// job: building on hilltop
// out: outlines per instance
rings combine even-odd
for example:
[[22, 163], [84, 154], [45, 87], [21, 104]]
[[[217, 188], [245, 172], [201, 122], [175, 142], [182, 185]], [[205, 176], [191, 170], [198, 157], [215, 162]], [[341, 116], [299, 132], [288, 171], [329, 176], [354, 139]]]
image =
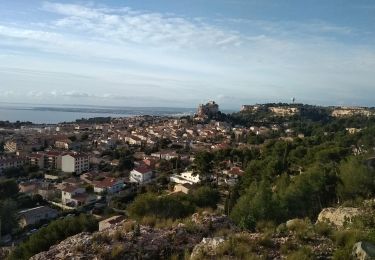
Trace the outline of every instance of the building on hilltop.
[[216, 116], [219, 112], [219, 105], [213, 101], [209, 101], [209, 102], [205, 104], [201, 104], [198, 106], [197, 115], [199, 117], [203, 118]]
[[242, 105], [240, 111], [241, 112], [255, 112], [259, 110], [262, 106], [263, 105]]

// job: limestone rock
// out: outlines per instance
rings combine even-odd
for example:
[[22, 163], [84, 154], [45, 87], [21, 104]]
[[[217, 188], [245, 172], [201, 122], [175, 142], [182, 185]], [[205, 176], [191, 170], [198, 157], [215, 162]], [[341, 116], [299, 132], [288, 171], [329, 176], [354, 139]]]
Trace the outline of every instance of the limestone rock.
[[304, 220], [300, 219], [295, 218], [297, 219], [292, 219], [287, 221], [286, 224], [286, 228], [287, 226], [288, 230], [292, 230], [296, 228], [299, 224], [300, 225], [304, 223]]
[[366, 260], [375, 259], [375, 245], [371, 243], [367, 242], [358, 242], [353, 246], [353, 250], [352, 254], [354, 259], [361, 260]]
[[195, 246], [191, 254], [190, 260], [191, 259], [193, 260], [200, 257], [197, 257], [202, 254], [206, 255], [207, 256], [214, 256], [215, 254], [216, 249], [225, 241], [222, 237], [215, 237], [213, 238], [203, 238], [201, 242]]
[[347, 221], [351, 222], [353, 217], [357, 216], [361, 214], [361, 210], [359, 208], [349, 207], [341, 207], [337, 208], [326, 208], [321, 211], [318, 217], [317, 223], [318, 222], [322, 222], [327, 221], [333, 224], [338, 227], [342, 227], [346, 221]]

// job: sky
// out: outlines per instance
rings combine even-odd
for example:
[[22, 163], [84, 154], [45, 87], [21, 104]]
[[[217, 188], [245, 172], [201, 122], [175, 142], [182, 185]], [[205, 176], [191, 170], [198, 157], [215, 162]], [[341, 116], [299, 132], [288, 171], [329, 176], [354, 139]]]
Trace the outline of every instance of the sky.
[[375, 86], [375, 2], [371, 0], [303, 0], [168, 0], [70, 1], [0, 0], [0, 102], [19, 102], [35, 104], [58, 104], [114, 106], [173, 107], [194, 107], [209, 100], [215, 100], [222, 108], [239, 109], [241, 105], [268, 102], [289, 102], [294, 96], [297, 102], [322, 105], [355, 105], [374, 106]]

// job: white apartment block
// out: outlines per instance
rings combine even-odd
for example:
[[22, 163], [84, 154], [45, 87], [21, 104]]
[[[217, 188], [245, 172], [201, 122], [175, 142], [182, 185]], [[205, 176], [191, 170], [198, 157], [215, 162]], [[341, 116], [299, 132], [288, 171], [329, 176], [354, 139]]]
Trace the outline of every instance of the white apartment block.
[[63, 172], [73, 173], [74, 172], [78, 174], [80, 174], [85, 171], [89, 171], [89, 156], [85, 154], [77, 153], [72, 153], [70, 154], [66, 154], [61, 157], [61, 168]]

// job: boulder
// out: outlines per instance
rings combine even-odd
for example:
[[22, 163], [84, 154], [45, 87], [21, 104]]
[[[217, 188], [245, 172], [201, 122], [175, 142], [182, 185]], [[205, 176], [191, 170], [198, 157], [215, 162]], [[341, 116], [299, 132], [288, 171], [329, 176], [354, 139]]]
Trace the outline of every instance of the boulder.
[[204, 254], [206, 256], [214, 256], [215, 254], [216, 249], [223, 243], [226, 241], [221, 237], [215, 237], [213, 238], [203, 238], [201, 242], [195, 246], [191, 254], [190, 260], [191, 259], [198, 259], [200, 255]]
[[342, 227], [346, 221], [351, 222], [353, 217], [360, 215], [362, 212], [359, 208], [349, 207], [340, 207], [338, 208], [326, 208], [321, 211], [318, 217], [317, 222], [329, 222], [338, 227]]
[[287, 226], [288, 230], [293, 230], [298, 226], [302, 225], [304, 222], [304, 220], [300, 219], [299, 219], [295, 218], [297, 219], [292, 219], [287, 221], [286, 224], [286, 228]]
[[354, 259], [361, 260], [366, 260], [375, 259], [375, 245], [371, 243], [363, 241], [357, 243], [353, 246], [353, 250], [352, 255]]

